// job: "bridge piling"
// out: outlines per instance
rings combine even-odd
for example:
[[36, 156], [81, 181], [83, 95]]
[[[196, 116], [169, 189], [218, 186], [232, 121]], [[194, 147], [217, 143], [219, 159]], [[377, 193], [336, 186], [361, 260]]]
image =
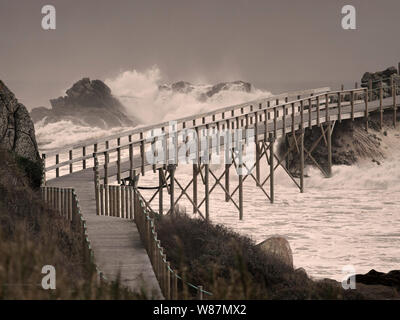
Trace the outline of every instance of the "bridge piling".
[[159, 214], [162, 215], [163, 215], [163, 192], [164, 182], [162, 169], [161, 168], [157, 171], [159, 171], [159, 189], [158, 193], [159, 199]]
[[300, 148], [300, 192], [303, 193], [304, 193], [304, 128], [301, 128]]
[[170, 214], [173, 216], [175, 213], [175, 169], [176, 171], [175, 165], [169, 165], [168, 168], [170, 176]]
[[329, 121], [327, 124], [328, 128], [327, 135], [327, 139], [328, 157], [328, 177], [331, 177], [332, 175], [332, 146], [331, 142], [332, 130], [331, 122]]
[[269, 138], [270, 148], [269, 147], [270, 154], [270, 198], [270, 202], [273, 203], [274, 203], [274, 174], [275, 168], [274, 161], [275, 155], [274, 151], [275, 137], [271, 133]]
[[197, 184], [198, 170], [198, 166], [197, 164], [193, 164], [193, 213], [196, 214], [197, 212], [197, 202], [198, 204], [197, 195], [197, 189], [198, 185]]

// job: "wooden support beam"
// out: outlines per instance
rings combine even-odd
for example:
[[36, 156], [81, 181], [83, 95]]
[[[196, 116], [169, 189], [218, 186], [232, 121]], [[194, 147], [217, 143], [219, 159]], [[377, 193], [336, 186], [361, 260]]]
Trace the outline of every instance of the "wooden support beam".
[[175, 213], [175, 173], [175, 165], [169, 165], [168, 167], [170, 175], [170, 211], [171, 215], [174, 215]]
[[303, 193], [304, 193], [304, 129], [301, 130], [300, 149], [300, 192]]
[[273, 203], [274, 203], [274, 170], [275, 172], [274, 165], [274, 160], [275, 156], [274, 153], [274, 149], [275, 137], [271, 135], [270, 136], [270, 149], [269, 147], [270, 155], [270, 179], [270, 202]]
[[206, 220], [209, 221], [209, 167], [208, 160], [204, 167], [205, 171], [204, 176], [205, 196], [205, 210]]
[[162, 215], [163, 215], [163, 190], [164, 182], [162, 169], [159, 169], [159, 188], [158, 192], [159, 200], [159, 214]]
[[239, 219], [242, 220], [243, 220], [243, 167], [241, 163], [239, 165], [239, 202]]
[[193, 211], [194, 215], [196, 213], [198, 208], [197, 205], [198, 193], [197, 184], [198, 170], [198, 166], [197, 164], [193, 164], [193, 205]]
[[256, 140], [255, 144], [256, 142], [256, 178], [259, 182], [260, 180], [260, 155], [261, 151], [260, 150], [259, 144]]
[[230, 196], [230, 169], [231, 165], [229, 164], [225, 164], [225, 191], [226, 189], [225, 196], [225, 201], [228, 202], [229, 202]]

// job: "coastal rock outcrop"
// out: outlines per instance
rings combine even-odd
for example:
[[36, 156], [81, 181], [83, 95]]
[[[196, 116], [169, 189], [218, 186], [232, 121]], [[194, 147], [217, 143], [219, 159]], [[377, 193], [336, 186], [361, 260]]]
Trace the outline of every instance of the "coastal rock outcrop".
[[233, 91], [249, 93], [254, 89], [251, 83], [246, 82], [238, 80], [240, 81], [226, 82], [222, 82], [215, 85], [195, 85], [189, 82], [181, 81], [174, 83], [170, 85], [166, 84], [159, 86], [159, 92], [167, 92], [169, 91], [174, 93], [189, 94], [194, 94], [199, 101], [204, 102], [208, 99], [224, 91]]
[[45, 123], [51, 123], [63, 120], [70, 120], [81, 125], [94, 126], [102, 128], [108, 128], [124, 126], [132, 126], [137, 125], [137, 121], [128, 117], [125, 111], [125, 107], [121, 104], [119, 100], [112, 95], [111, 90], [105, 83], [99, 80], [91, 80], [88, 78], [83, 78], [66, 91], [66, 96], [50, 100], [52, 109], [48, 109], [43, 107], [36, 108], [31, 111], [31, 116], [35, 122], [45, 119]]
[[38, 148], [35, 136], [35, 131], [33, 123], [27, 110], [23, 104], [19, 103], [15, 96], [4, 83], [0, 79], [0, 148], [1, 148], [11, 151], [20, 156], [36, 163], [39, 163], [40, 159]]
[[257, 245], [263, 251], [268, 254], [271, 254], [277, 258], [282, 262], [287, 265], [293, 268], [293, 256], [291, 248], [289, 243], [286, 238], [275, 236], [268, 239], [262, 242]]
[[361, 83], [361, 87], [367, 87], [372, 86], [373, 92], [372, 90], [372, 95], [373, 99], [378, 98], [380, 93], [378, 89], [382, 86], [383, 90], [383, 98], [391, 96], [391, 78], [393, 75], [394, 82], [400, 87], [400, 78], [398, 75], [398, 70], [392, 66], [382, 71], [374, 72], [367, 72], [362, 76]]

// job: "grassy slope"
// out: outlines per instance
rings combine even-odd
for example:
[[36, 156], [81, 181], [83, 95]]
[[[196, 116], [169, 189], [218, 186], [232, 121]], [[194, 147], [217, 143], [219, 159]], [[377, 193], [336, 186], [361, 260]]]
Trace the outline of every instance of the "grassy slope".
[[[0, 299], [129, 299], [144, 298], [140, 295], [133, 294], [120, 286], [118, 282], [108, 284], [104, 283], [98, 283], [94, 266], [84, 261], [83, 240], [79, 231], [72, 228], [70, 224], [44, 205], [39, 196], [38, 192], [32, 189], [24, 169], [20, 168], [14, 158], [5, 151], [0, 151]], [[41, 270], [44, 265], [53, 265], [56, 269], [56, 290], [43, 290], [41, 286], [42, 277]]]

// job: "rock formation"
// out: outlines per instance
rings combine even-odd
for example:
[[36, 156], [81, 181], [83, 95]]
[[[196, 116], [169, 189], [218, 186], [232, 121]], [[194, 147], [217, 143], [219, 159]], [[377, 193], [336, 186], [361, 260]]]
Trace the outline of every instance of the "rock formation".
[[37, 122], [45, 118], [45, 123], [51, 123], [63, 120], [70, 120], [81, 125], [94, 126], [102, 128], [107, 128], [125, 126], [132, 126], [137, 125], [137, 121], [128, 117], [125, 112], [125, 107], [113, 96], [109, 87], [100, 80], [94, 80], [92, 81], [88, 78], [84, 78], [74, 84], [71, 88], [66, 91], [66, 96], [50, 100], [52, 109], [47, 109], [43, 107], [36, 108], [31, 111], [31, 115], [34, 121]]
[[0, 148], [1, 148], [11, 151], [20, 156], [35, 162], [41, 161], [39, 154], [35, 136], [35, 132], [33, 123], [27, 110], [23, 104], [19, 103], [15, 96], [0, 79]]
[[189, 82], [180, 81], [169, 85], [165, 84], [160, 86], [159, 87], [160, 92], [170, 91], [174, 93], [189, 94], [194, 93], [199, 101], [204, 102], [208, 99], [214, 96], [223, 91], [236, 91], [249, 93], [253, 90], [253, 86], [250, 83], [242, 81], [226, 82], [219, 83], [215, 85], [195, 85]]
[[373, 92], [372, 95], [373, 99], [378, 98], [379, 94], [379, 90], [375, 90], [380, 88], [382, 82], [383, 92], [383, 97], [387, 97], [391, 96], [391, 78], [394, 74], [394, 80], [397, 85], [400, 86], [400, 78], [398, 75], [398, 70], [394, 67], [390, 67], [382, 71], [374, 72], [367, 72], [362, 76], [361, 83], [361, 87], [368, 87], [372, 85]]
[[293, 268], [293, 257], [291, 248], [289, 243], [285, 238], [281, 237], [272, 237], [262, 242], [257, 245], [259, 247], [265, 252], [268, 254], [271, 254], [275, 256], [281, 261], [292, 268]]

